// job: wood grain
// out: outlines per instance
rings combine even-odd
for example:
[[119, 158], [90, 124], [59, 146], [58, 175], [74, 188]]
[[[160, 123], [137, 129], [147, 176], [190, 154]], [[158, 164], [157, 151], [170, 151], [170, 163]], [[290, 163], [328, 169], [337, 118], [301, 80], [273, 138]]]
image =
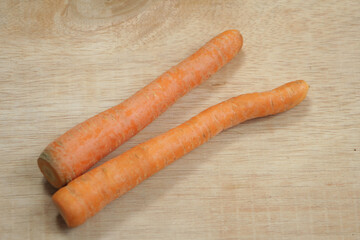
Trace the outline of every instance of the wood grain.
[[[132, 1], [99, 0], [59, 1], [21, 1], [5, 0], [0, 2], [0, 146], [1, 152], [0, 179], [0, 239], [316, 239], [360, 239], [360, 234], [360, 53], [360, 3], [356, 1], [165, 1], [148, 0]], [[110, 205], [83, 225], [75, 229], [67, 229], [51, 201], [51, 194], [55, 192], [44, 180], [36, 164], [36, 159], [45, 146], [56, 137], [77, 123], [122, 101], [188, 55], [221, 31], [233, 28], [239, 29], [244, 37], [244, 50], [217, 74], [183, 98], [139, 134], [107, 157], [105, 161], [144, 141], [177, 125], [209, 106], [238, 94], [270, 89], [294, 79], [305, 79], [311, 86], [308, 98], [295, 109], [280, 115], [251, 121], [228, 130], [152, 177]]]

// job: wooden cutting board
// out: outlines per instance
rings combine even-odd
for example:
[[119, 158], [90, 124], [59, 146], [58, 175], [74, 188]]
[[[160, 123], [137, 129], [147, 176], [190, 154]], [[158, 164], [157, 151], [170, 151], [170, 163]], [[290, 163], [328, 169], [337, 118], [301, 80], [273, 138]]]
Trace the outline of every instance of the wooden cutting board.
[[[21, 1], [3, 0], [0, 4], [0, 144], [1, 153], [0, 176], [0, 239], [360, 239], [360, 1], [145, 1], [86, 0], [50, 1]], [[239, 94], [271, 89], [291, 80], [304, 79], [311, 85], [308, 98], [293, 110], [276, 116], [250, 121], [228, 130], [160, 172], [112, 203], [82, 226], [74, 229], [68, 229], [52, 203], [51, 196], [55, 191], [43, 178], [36, 164], [37, 156], [49, 142], [76, 124], [124, 100], [172, 66], [189, 55], [211, 38], [224, 30], [238, 28], [244, 36], [244, 48], [237, 57], [207, 81], [179, 101], [144, 130], [110, 155], [103, 162], [148, 139], [174, 127], [213, 104]]]

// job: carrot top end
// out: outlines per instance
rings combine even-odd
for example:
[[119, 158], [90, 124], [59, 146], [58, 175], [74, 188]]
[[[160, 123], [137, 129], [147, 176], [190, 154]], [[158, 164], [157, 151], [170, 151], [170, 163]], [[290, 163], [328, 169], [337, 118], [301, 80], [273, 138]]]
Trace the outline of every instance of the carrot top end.
[[53, 187], [58, 188], [62, 187], [64, 184], [61, 180], [55, 169], [54, 169], [48, 161], [40, 157], [38, 159], [38, 165], [41, 171], [47, 180]]

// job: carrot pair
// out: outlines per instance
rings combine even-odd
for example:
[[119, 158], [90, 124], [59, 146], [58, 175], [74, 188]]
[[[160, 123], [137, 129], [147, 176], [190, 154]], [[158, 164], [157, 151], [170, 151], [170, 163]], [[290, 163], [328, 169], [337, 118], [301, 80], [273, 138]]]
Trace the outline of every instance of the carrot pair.
[[77, 177], [66, 186], [62, 188], [53, 195], [53, 200], [69, 227], [79, 226], [113, 200], [125, 193], [147, 178], [224, 130], [250, 119], [276, 114], [287, 110], [299, 104], [306, 96], [308, 89], [307, 82], [300, 80], [291, 82], [268, 92], [247, 94], [232, 98], [209, 108], [182, 124], [125, 152], [117, 157], [82, 175], [89, 167], [116, 147], [138, 132], [160, 114], [177, 99], [207, 78], [232, 58], [240, 49], [242, 45], [242, 38], [239, 32], [235, 30], [230, 30], [218, 35], [193, 55], [167, 72], [123, 103], [98, 115], [75, 127], [47, 147], [39, 159], [39, 165], [46, 178], [55, 186], [59, 187]]

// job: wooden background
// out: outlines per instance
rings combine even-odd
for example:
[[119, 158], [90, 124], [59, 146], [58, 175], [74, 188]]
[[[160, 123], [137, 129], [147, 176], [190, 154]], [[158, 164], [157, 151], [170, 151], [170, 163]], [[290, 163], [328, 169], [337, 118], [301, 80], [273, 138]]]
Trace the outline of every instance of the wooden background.
[[[360, 1], [158, 1], [154, 0], [128, 1], [105, 0], [31, 1], [4, 0], [0, 2], [0, 190], [0, 239], [332, 239], [360, 239]], [[304, 78], [311, 86], [308, 98], [296, 108], [281, 115], [250, 121], [228, 130], [160, 172], [109, 205], [97, 215], [78, 228], [68, 229], [50, 200], [55, 190], [45, 182], [36, 164], [37, 157], [49, 142], [79, 122], [124, 100], [170, 67], [185, 58], [218, 33], [231, 28], [239, 29], [244, 37], [244, 48], [236, 58], [206, 82], [181, 99], [165, 113], [135, 137], [107, 157], [105, 161], [146, 140], [179, 124], [213, 104], [239, 94], [270, 89], [289, 81]]]

